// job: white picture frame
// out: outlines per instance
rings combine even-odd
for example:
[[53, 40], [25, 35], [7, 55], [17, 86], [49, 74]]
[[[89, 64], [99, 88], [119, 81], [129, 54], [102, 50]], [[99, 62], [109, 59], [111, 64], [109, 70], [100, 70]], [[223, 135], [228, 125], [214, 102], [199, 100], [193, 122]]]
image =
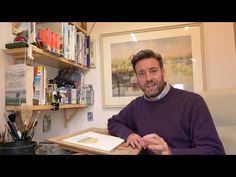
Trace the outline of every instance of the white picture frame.
[[[191, 52], [191, 56], [192, 64], [191, 62], [192, 82], [192, 88], [190, 91], [198, 92], [203, 91], [205, 86], [204, 79], [203, 68], [203, 64], [202, 25], [201, 23], [191, 23], [193, 24], [178, 25], [140, 30], [121, 32], [116, 33], [102, 34], [100, 39], [101, 45], [101, 55], [102, 73], [103, 107], [123, 107], [142, 93], [141, 91], [138, 95], [128, 95], [123, 96], [117, 95], [114, 96], [114, 87], [113, 82], [112, 67], [113, 63], [119, 54], [128, 56], [126, 58], [130, 60], [131, 56], [141, 50], [148, 48], [153, 50], [159, 53], [158, 48], [162, 49], [160, 53], [164, 59], [167, 57], [165, 51], [166, 47], [161, 47], [159, 44], [159, 47], [148, 47], [149, 44], [144, 46], [141, 42], [149, 42], [155, 40], [168, 39], [172, 39], [182, 37], [190, 38], [191, 44], [190, 48]], [[174, 46], [176, 45], [180, 45], [176, 42], [172, 44], [170, 43], [169, 46], [178, 47], [177, 49], [181, 48], [181, 46]], [[138, 40], [134, 42], [131, 36], [132, 32]], [[131, 63], [127, 68], [132, 69]], [[118, 46], [114, 51], [114, 46]], [[186, 50], [183, 46], [181, 50]], [[170, 49], [174, 51], [176, 49]], [[173, 40], [169, 40], [169, 41], [175, 41]], [[138, 43], [140, 42], [140, 45]]]

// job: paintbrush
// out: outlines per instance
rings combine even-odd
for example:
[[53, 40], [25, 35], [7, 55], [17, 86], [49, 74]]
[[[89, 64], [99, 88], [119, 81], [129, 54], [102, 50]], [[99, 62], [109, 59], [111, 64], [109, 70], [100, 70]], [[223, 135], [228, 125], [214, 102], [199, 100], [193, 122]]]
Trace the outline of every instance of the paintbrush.
[[16, 131], [20, 139], [21, 137], [21, 133], [17, 126], [15, 122], [16, 118], [16, 115], [14, 114], [10, 114], [9, 113], [8, 118], [12, 124], [12, 126], [16, 127], [14, 128]]
[[33, 126], [30, 130], [28, 135], [27, 136], [27, 140], [29, 138], [31, 141], [34, 135], [35, 129], [38, 123], [38, 121], [36, 121]]
[[8, 130], [10, 134], [14, 140], [20, 140], [20, 138], [18, 134], [17, 129], [15, 126], [6, 115], [6, 113], [4, 113], [4, 116], [7, 120]]

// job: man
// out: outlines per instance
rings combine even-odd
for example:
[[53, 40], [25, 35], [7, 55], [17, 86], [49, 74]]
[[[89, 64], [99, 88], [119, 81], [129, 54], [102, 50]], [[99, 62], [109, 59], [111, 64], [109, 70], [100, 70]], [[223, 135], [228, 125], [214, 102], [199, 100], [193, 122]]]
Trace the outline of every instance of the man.
[[126, 140], [127, 144], [144, 150], [144, 153], [151, 154], [172, 155], [197, 154], [225, 154], [223, 146], [219, 138], [210, 113], [206, 104], [202, 97], [200, 95], [187, 91], [174, 88], [164, 80], [165, 72], [163, 67], [163, 63], [161, 55], [153, 52], [152, 50], [142, 50], [132, 57], [132, 65], [134, 70], [140, 87], [144, 94], [144, 95], [135, 99], [116, 115], [112, 116], [108, 121], [108, 129], [110, 134], [116, 136], [120, 137]]

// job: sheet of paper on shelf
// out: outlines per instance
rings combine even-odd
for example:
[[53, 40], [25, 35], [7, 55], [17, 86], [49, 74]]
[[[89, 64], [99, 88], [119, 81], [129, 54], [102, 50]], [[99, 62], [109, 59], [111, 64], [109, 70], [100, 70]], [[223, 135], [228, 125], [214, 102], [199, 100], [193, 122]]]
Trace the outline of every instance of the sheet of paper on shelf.
[[82, 134], [76, 135], [72, 137], [62, 140], [71, 143], [76, 144], [93, 148], [101, 150], [110, 151], [121, 144], [124, 140], [118, 137], [107, 135], [102, 134], [93, 132], [90, 131]]

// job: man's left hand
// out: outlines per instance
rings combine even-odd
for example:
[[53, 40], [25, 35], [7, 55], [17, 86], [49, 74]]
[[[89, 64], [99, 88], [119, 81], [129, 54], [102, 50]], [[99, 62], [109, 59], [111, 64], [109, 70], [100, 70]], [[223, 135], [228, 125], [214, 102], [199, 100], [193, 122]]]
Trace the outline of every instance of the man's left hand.
[[144, 149], [147, 148], [151, 150], [156, 154], [167, 155], [171, 155], [172, 153], [166, 142], [165, 142], [163, 138], [162, 138], [156, 134], [149, 134], [142, 137], [142, 140], [141, 145]]

